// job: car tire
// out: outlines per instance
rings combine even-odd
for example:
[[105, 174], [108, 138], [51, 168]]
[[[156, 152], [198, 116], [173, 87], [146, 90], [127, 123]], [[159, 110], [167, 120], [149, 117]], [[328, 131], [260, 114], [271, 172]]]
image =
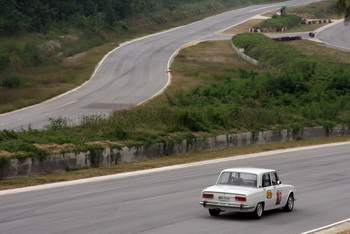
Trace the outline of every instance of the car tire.
[[221, 211], [218, 209], [209, 209], [209, 214], [212, 216], [219, 216], [219, 215]]
[[252, 212], [253, 218], [258, 219], [260, 219], [262, 217], [264, 210], [264, 205], [262, 202], [258, 203], [253, 213]]
[[294, 197], [293, 193], [291, 194], [290, 194], [287, 200], [286, 204], [283, 208], [283, 210], [287, 212], [291, 212], [293, 210], [294, 206]]

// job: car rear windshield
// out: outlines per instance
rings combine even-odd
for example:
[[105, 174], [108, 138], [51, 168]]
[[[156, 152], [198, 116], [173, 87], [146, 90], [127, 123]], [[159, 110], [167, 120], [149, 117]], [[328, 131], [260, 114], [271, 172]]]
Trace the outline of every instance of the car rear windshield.
[[248, 173], [234, 172], [225, 172], [221, 173], [220, 177], [217, 183], [217, 184], [221, 184], [238, 186], [253, 187], [257, 187], [257, 175]]

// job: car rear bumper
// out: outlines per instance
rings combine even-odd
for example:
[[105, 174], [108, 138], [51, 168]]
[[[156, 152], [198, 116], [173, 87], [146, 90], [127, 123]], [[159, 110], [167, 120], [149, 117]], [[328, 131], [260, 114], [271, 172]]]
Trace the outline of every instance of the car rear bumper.
[[214, 202], [202, 201], [198, 203], [204, 207], [204, 208], [213, 209], [219, 209], [223, 211], [227, 211], [244, 212], [251, 212], [255, 210], [255, 206], [248, 205], [242, 204], [244, 203], [238, 204], [234, 204], [220, 203]]

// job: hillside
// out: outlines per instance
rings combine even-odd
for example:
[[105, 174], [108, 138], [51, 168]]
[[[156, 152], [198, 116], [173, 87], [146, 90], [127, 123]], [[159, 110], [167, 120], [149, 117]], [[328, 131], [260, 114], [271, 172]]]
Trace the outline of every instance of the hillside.
[[156, 0], [64, 0], [60, 1], [46, 0], [0, 0], [0, 64], [0, 113], [6, 112], [41, 102], [72, 89], [89, 79], [95, 66], [104, 55], [124, 41], [194, 21], [207, 16], [244, 5], [268, 2], [272, 0], [241, 0], [237, 1], [229, 0], [193, 0], [189, 1], [181, 0], [175, 2], [167, 0], [162, 1]]

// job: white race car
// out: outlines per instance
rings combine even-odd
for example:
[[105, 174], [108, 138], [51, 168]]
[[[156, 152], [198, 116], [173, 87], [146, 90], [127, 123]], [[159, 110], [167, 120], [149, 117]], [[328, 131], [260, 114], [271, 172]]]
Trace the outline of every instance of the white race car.
[[200, 203], [203, 207], [209, 209], [210, 215], [217, 216], [222, 212], [228, 211], [239, 212], [251, 212], [254, 218], [260, 219], [264, 211], [281, 208], [285, 211], [289, 212], [293, 210], [295, 198], [295, 188], [291, 185], [282, 184], [278, 177], [277, 172], [271, 169], [253, 168], [231, 168], [222, 171], [215, 185], [207, 188], [202, 191], [202, 197]]

